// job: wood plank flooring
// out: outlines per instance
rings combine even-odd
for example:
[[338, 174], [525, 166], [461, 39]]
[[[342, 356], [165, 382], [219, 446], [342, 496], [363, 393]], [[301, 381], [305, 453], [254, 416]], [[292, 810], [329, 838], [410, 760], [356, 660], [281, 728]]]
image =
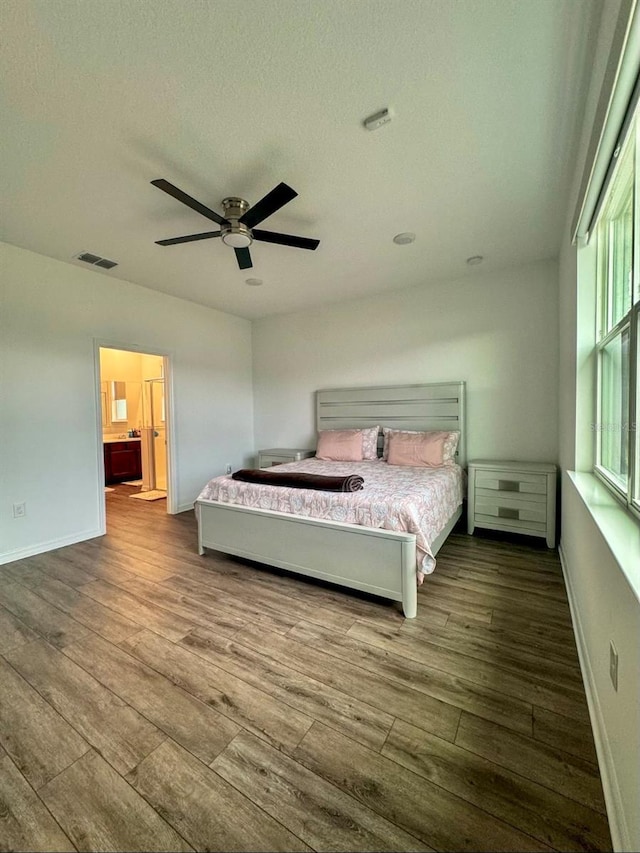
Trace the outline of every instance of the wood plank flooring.
[[453, 533], [440, 553], [436, 572], [420, 588], [417, 620], [405, 620], [397, 605], [316, 583], [212, 552], [198, 556], [194, 513], [167, 517], [164, 504], [129, 500], [136, 487], [121, 486], [107, 494], [108, 535], [0, 567], [0, 850], [70, 851], [74, 850], [343, 851], [405, 850], [484, 851], [611, 850], [611, 839], [558, 554], [535, 543]]

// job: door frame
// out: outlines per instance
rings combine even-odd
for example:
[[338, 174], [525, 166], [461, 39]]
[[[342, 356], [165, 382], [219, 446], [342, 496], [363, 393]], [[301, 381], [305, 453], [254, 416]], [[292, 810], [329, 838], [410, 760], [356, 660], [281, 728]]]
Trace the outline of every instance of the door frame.
[[101, 348], [120, 350], [141, 354], [159, 356], [163, 358], [164, 391], [165, 395], [165, 418], [167, 465], [167, 514], [178, 514], [177, 487], [177, 474], [174, 421], [173, 352], [167, 349], [128, 343], [111, 339], [93, 338], [94, 348], [94, 388], [96, 431], [97, 440], [96, 457], [99, 492], [99, 526], [102, 534], [106, 533], [106, 499], [104, 489], [105, 479], [102, 420], [100, 353]]

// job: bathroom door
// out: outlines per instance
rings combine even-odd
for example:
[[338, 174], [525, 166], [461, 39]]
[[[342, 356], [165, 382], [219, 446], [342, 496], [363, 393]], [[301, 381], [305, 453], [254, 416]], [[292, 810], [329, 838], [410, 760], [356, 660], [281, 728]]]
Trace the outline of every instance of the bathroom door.
[[167, 487], [167, 461], [166, 438], [165, 403], [164, 388], [164, 379], [150, 380], [152, 416], [154, 432], [155, 488], [166, 491]]
[[150, 490], [157, 489], [167, 491], [167, 464], [164, 378], [150, 380], [145, 380], [144, 385], [143, 408], [142, 449], [143, 463], [143, 489]]

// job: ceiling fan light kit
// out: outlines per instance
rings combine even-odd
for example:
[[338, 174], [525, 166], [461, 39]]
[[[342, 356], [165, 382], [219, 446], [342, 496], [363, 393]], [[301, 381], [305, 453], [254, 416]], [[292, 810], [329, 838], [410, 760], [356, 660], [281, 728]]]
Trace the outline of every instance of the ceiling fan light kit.
[[191, 197], [165, 179], [156, 179], [150, 183], [197, 212], [220, 225], [220, 230], [189, 235], [156, 241], [158, 245], [166, 246], [218, 237], [227, 245], [234, 248], [239, 269], [247, 269], [253, 266], [249, 248], [254, 241], [268, 242], [298, 248], [315, 250], [319, 244], [319, 240], [257, 229], [253, 228], [297, 196], [296, 192], [283, 182], [278, 185], [252, 207], [243, 199], [236, 197], [228, 197], [223, 200], [224, 216], [217, 213]]
[[225, 244], [235, 248], [249, 247], [253, 241], [248, 229], [245, 231], [233, 227], [222, 234], [222, 240]]
[[243, 224], [239, 222], [241, 216], [249, 209], [249, 205], [244, 199], [233, 197], [223, 199], [222, 203], [225, 214], [225, 218], [230, 223], [221, 227], [222, 240], [225, 244], [235, 248], [247, 248], [252, 244], [253, 240], [250, 230]]

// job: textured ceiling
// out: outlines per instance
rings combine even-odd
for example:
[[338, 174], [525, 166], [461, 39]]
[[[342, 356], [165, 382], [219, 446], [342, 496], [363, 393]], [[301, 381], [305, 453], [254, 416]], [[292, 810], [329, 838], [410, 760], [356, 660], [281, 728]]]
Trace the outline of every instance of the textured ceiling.
[[[577, 0], [250, 0], [236, 4], [207, 0], [3, 0], [0, 5], [3, 151], [0, 166], [0, 239], [71, 263], [71, 257], [82, 249], [120, 262], [105, 278], [117, 277], [246, 317], [253, 318], [556, 256], [565, 212], [570, 161], [581, 112], [595, 5]], [[240, 272], [233, 251], [218, 239], [164, 248], [153, 244], [157, 239], [210, 230], [217, 227], [149, 184], [163, 177], [218, 212], [223, 196], [238, 195], [254, 203], [281, 180], [291, 185], [300, 195], [259, 227], [321, 239], [317, 252], [259, 243], [252, 247], [254, 269]], [[362, 119], [388, 105], [396, 113], [392, 123], [373, 133], [362, 128]], [[406, 230], [418, 234], [414, 245], [395, 246], [392, 236]], [[478, 253], [486, 258], [482, 267], [468, 268], [464, 259]], [[250, 275], [265, 280], [260, 289], [244, 284]]]

